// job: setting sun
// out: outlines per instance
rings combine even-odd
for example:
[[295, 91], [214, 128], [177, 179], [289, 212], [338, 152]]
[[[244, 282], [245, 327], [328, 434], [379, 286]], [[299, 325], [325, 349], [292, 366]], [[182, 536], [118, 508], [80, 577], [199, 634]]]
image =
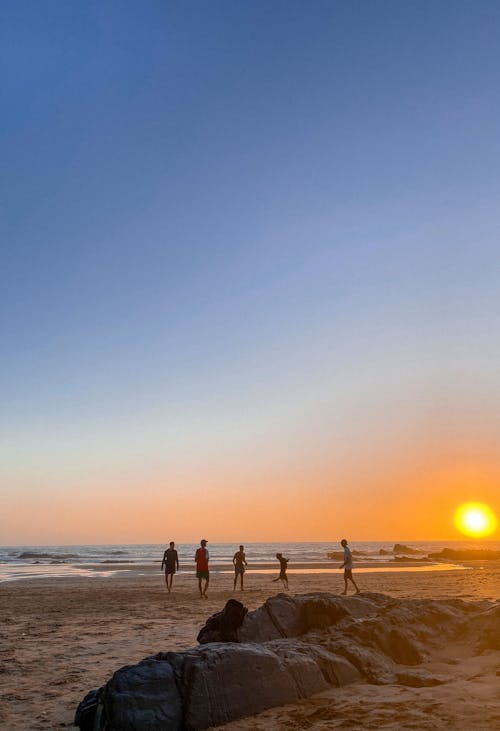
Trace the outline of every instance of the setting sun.
[[497, 519], [493, 511], [486, 505], [482, 503], [467, 503], [460, 506], [457, 510], [455, 516], [455, 524], [459, 531], [464, 534], [473, 537], [484, 537], [489, 535], [494, 532], [497, 526]]

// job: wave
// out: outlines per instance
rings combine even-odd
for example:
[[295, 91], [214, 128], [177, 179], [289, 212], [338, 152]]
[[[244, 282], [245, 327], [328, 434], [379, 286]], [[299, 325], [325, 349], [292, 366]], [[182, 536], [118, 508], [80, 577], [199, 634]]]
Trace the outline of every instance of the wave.
[[24, 552], [18, 555], [18, 559], [52, 559], [56, 560], [73, 559], [79, 558], [79, 554], [56, 554], [37, 552]]

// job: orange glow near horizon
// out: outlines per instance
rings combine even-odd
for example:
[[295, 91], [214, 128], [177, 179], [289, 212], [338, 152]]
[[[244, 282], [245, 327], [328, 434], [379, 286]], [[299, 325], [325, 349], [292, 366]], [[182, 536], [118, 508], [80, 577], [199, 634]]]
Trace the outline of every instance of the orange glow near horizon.
[[[116, 543], [198, 542], [203, 535], [211, 542], [294, 541], [336, 541], [345, 536], [350, 542], [363, 541], [410, 542], [483, 538], [479, 533], [465, 533], [453, 520], [458, 505], [482, 501], [495, 514], [500, 516], [500, 464], [495, 443], [484, 440], [445, 443], [429, 438], [429, 432], [402, 431], [387, 441], [349, 439], [342, 449], [333, 450], [328, 439], [319, 440], [317, 428], [306, 440], [301, 432], [274, 442], [272, 450], [258, 441], [253, 451], [245, 444], [239, 449], [229, 450], [213, 443], [205, 454], [194, 450], [175, 460], [167, 458], [145, 465], [143, 455], [117, 466], [97, 463], [84, 470], [69, 463], [58, 465], [49, 470], [47, 466], [26, 464], [18, 475], [12, 474], [12, 484], [3, 490], [0, 520], [1, 542], [6, 545], [60, 545]], [[491, 521], [487, 538], [500, 540], [497, 522]], [[25, 497], [22, 511], [20, 507], [20, 491]]]
[[[287, 463], [215, 464], [202, 475], [196, 464], [191, 472], [171, 471], [167, 476], [147, 474], [103, 479], [87, 485], [86, 476], [66, 482], [65, 489], [56, 489], [53, 480], [47, 480], [30, 499], [29, 510], [20, 511], [16, 490], [5, 491], [0, 525], [4, 524], [1, 541], [7, 545], [53, 545], [88, 543], [124, 543], [197, 542], [203, 534], [212, 542], [293, 541], [335, 541], [346, 535], [350, 541], [383, 541], [454, 540], [464, 535], [463, 524], [457, 525], [453, 520], [457, 505], [465, 505], [480, 497], [493, 516], [499, 513], [498, 492], [500, 469], [496, 463], [460, 460], [454, 455], [431, 460], [427, 451], [419, 454], [414, 450], [410, 458], [395, 450], [390, 461], [386, 455], [340, 465], [326, 459], [315, 463], [290, 457]], [[467, 532], [469, 538], [496, 537], [497, 520], [490, 519], [488, 533]], [[474, 514], [467, 520], [480, 526], [481, 520]], [[77, 520], [68, 520], [68, 516], [77, 516]]]

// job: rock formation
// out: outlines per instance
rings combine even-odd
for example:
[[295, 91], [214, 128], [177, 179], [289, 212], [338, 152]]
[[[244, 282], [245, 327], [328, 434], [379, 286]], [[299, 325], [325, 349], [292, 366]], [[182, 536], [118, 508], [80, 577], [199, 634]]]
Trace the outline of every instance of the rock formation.
[[422, 552], [421, 550], [408, 546], [404, 544], [400, 544], [396, 543], [393, 548], [393, 554], [406, 554], [410, 555], [421, 554]]
[[402, 563], [414, 562], [416, 563], [429, 562], [432, 560], [426, 556], [409, 556], [404, 555], [400, 556], [394, 556], [394, 561]]
[[488, 549], [474, 549], [458, 550], [446, 548], [439, 552], [430, 553], [429, 557], [433, 559], [444, 560], [466, 561], [475, 560], [500, 560], [500, 551]]
[[341, 686], [358, 681], [379, 684], [395, 683], [416, 687], [442, 683], [446, 679], [432, 675], [419, 666], [432, 650], [456, 638], [473, 637], [479, 651], [498, 646], [500, 605], [483, 601], [395, 599], [374, 592], [348, 597], [321, 593], [293, 596], [281, 594], [270, 598], [257, 610], [242, 615], [242, 624], [231, 631], [232, 641], [223, 641], [227, 632], [222, 623], [218, 632], [220, 614], [209, 620], [199, 635], [200, 646], [183, 652], [164, 652], [145, 658], [140, 664], [120, 668], [99, 691], [89, 694], [79, 708], [75, 722], [84, 731], [192, 731], [218, 725], [315, 694], [333, 686]]

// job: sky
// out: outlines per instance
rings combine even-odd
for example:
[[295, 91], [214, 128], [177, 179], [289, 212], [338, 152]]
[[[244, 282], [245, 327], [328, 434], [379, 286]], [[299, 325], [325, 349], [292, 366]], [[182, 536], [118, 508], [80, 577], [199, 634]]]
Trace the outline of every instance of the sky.
[[232, 2], [84, 2], [5, 0], [0, 7], [0, 343], [0, 545], [194, 541], [203, 534], [212, 541], [457, 539], [452, 515], [459, 503], [479, 499], [500, 515], [500, 340], [500, 205], [500, 5], [486, 1], [354, 2]]

